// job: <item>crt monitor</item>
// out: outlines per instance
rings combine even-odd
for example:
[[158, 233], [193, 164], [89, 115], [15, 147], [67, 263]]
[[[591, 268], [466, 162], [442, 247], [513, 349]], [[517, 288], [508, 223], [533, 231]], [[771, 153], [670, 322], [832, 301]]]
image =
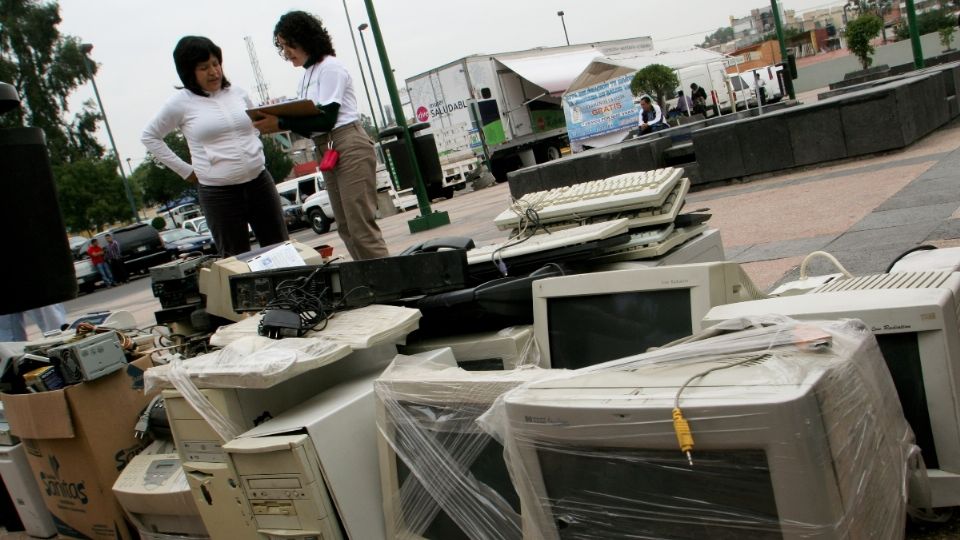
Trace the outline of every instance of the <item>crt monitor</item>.
[[[507, 394], [503, 400], [507, 425], [505, 441], [528, 536], [550, 540], [651, 538], [677, 540], [727, 539], [798, 540], [802, 539], [889, 538], [903, 531], [905, 510], [902, 492], [912, 440], [901, 413], [875, 389], [892, 385], [874, 348], [859, 346], [850, 350], [802, 351], [788, 347], [705, 357], [589, 373], [535, 383]], [[678, 446], [672, 415], [679, 392], [679, 404], [693, 434], [692, 464]], [[752, 355], [751, 362], [736, 364]]]
[[[412, 367], [401, 370], [392, 368], [376, 382], [379, 436], [380, 469], [387, 537], [423, 540], [465, 540], [481, 536], [488, 527], [496, 528], [509, 537], [519, 537], [521, 507], [503, 458], [503, 447], [476, 424], [476, 419], [486, 411], [500, 395], [524, 383], [541, 379], [556, 372], [536, 369], [478, 372], [455, 368], [439, 369]], [[443, 505], [432, 494], [444, 491]], [[470, 474], [453, 474], [461, 467]]]
[[581, 274], [537, 281], [533, 284], [534, 324], [535, 337], [545, 364], [555, 368], [576, 369], [640, 353], [690, 335], [699, 330], [702, 317], [713, 306], [763, 297], [737, 263], [717, 262]]
[[472, 333], [462, 335], [411, 340], [408, 344], [402, 347], [403, 354], [415, 354], [450, 347], [459, 367], [468, 371], [486, 371], [511, 370], [523, 366], [539, 365], [539, 355], [534, 344], [532, 327], [528, 325], [517, 325], [497, 331]]
[[854, 280], [838, 280], [812, 293], [716, 307], [707, 314], [703, 323], [705, 328], [735, 318], [777, 314], [803, 320], [852, 318], [862, 320], [874, 333], [894, 381], [904, 414], [914, 432], [929, 474], [933, 506], [940, 507], [960, 505], [960, 404], [956, 388], [960, 388], [960, 336], [958, 332], [957, 299], [960, 292], [960, 273], [926, 273], [922, 274], [895, 274], [859, 277]]

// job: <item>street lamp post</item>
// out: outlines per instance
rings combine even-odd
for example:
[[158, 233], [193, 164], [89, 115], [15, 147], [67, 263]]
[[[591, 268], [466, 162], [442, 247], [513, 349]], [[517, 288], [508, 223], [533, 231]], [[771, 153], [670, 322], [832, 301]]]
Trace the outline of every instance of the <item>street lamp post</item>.
[[133, 175], [132, 160], [129, 156], [126, 160], [130, 174]]
[[140, 222], [141, 220], [133, 196], [126, 173], [122, 166], [121, 158], [116, 146], [103, 104], [89, 62], [93, 62], [87, 57], [93, 48], [93, 44], [82, 44], [81, 48], [84, 58], [84, 65], [93, 87], [98, 104], [107, 132], [110, 143], [117, 161], [118, 168], [123, 182], [127, 198], [130, 205], [134, 220]]
[[565, 15], [563, 10], [557, 12], [557, 14], [560, 18], [562, 23], [563, 28], [565, 37], [566, 45], [570, 45], [569, 39], [567, 31], [565, 24], [564, 15]]
[[373, 37], [378, 50], [388, 92], [392, 104], [394, 108], [398, 125], [403, 131], [404, 142], [414, 173], [414, 186], [421, 215], [409, 221], [408, 226], [411, 233], [423, 232], [430, 229], [449, 224], [451, 219], [446, 212], [440, 212], [432, 211], [420, 167], [419, 161], [415, 152], [410, 130], [407, 125], [389, 60], [380, 30], [378, 21], [372, 0], [364, 0]]
[[367, 62], [368, 68], [371, 74], [371, 78], [373, 82], [374, 93], [381, 113], [381, 119], [386, 128], [387, 124], [381, 100], [375, 80], [375, 78], [364, 36], [363, 31], [369, 27], [367, 23], [364, 23], [358, 26], [361, 42]]

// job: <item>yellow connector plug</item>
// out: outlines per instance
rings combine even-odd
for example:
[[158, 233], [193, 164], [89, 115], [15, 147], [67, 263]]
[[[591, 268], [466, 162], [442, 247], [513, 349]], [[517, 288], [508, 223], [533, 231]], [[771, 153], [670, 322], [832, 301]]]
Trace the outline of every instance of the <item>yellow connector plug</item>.
[[672, 413], [674, 429], [679, 443], [680, 450], [686, 454], [690, 466], [692, 466], [692, 459], [691, 452], [694, 446], [694, 440], [688, 422], [683, 416], [682, 411], [678, 408], [674, 408]]

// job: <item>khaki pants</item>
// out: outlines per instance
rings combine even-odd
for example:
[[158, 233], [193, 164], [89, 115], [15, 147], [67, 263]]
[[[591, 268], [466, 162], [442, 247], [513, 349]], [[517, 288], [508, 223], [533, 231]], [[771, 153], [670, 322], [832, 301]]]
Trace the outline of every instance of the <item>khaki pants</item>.
[[319, 162], [327, 148], [328, 142], [332, 139], [334, 148], [339, 152], [339, 159], [334, 169], [323, 173], [339, 234], [353, 260], [361, 260], [385, 257], [389, 254], [376, 220], [377, 201], [376, 190], [376, 160], [373, 144], [358, 122], [336, 128], [330, 133], [314, 138]]

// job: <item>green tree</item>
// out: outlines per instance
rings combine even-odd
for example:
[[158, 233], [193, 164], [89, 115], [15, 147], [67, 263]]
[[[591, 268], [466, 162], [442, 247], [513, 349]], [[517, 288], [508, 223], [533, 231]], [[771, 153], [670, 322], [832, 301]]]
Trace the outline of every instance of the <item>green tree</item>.
[[81, 158], [69, 163], [58, 164], [53, 169], [57, 180], [59, 202], [66, 226], [72, 230], [100, 230], [106, 225], [130, 218], [130, 212], [121, 178], [118, 173], [116, 160], [111, 156], [105, 159]]
[[631, 92], [636, 96], [647, 94], [655, 97], [660, 106], [663, 107], [665, 99], [673, 98], [675, 90], [679, 84], [679, 80], [675, 72], [670, 68], [661, 64], [652, 64], [638, 71], [634, 76], [631, 82]]
[[287, 178], [294, 165], [292, 160], [278, 141], [273, 136], [262, 136], [263, 147], [267, 170], [271, 175], [276, 183], [281, 182]]
[[360, 117], [361, 124], [364, 130], [371, 139], [375, 141], [379, 141], [379, 135], [375, 126], [370, 116], [361, 113], [361, 119]]
[[941, 45], [944, 47], [944, 52], [952, 50], [951, 47], [954, 38], [954, 34], [955, 30], [953, 26], [948, 27], [940, 28], [939, 32]]
[[[148, 154], [147, 158], [137, 168], [132, 175], [131, 181], [143, 195], [144, 203], [165, 205], [189, 193], [195, 189], [192, 185], [184, 180], [176, 173], [157, 162]], [[186, 162], [190, 162], [190, 155], [186, 140], [181, 133], [177, 131], [167, 135], [163, 140], [174, 153]]]
[[[917, 15], [917, 26], [919, 34], [923, 35], [936, 32], [943, 28], [953, 28], [957, 22], [956, 18], [949, 13], [951, 12], [941, 9], [937, 9], [922, 13]], [[904, 22], [896, 27], [895, 32], [898, 39], [904, 40], [910, 38], [910, 33], [908, 25]]]
[[732, 27], [720, 27], [712, 34], [705, 36], [704, 41], [700, 46], [705, 48], [725, 43], [734, 40], [734, 31]]
[[847, 47], [852, 53], [858, 57], [863, 69], [868, 69], [873, 62], [872, 54], [876, 51], [870, 42], [880, 33], [883, 23], [882, 19], [874, 14], [868, 13], [857, 18], [847, 23], [846, 32]]
[[[79, 38], [61, 35], [57, 29], [60, 22], [59, 7], [55, 2], [43, 3], [36, 0], [0, 0], [0, 80], [15, 85], [24, 107], [0, 118], [0, 127], [29, 125], [41, 128], [45, 133], [52, 163], [56, 164], [103, 154], [103, 150], [93, 137], [99, 116], [91, 109], [85, 108], [73, 123], [65, 119], [68, 96], [79, 86], [88, 80]], [[95, 72], [96, 65], [90, 67]]]

